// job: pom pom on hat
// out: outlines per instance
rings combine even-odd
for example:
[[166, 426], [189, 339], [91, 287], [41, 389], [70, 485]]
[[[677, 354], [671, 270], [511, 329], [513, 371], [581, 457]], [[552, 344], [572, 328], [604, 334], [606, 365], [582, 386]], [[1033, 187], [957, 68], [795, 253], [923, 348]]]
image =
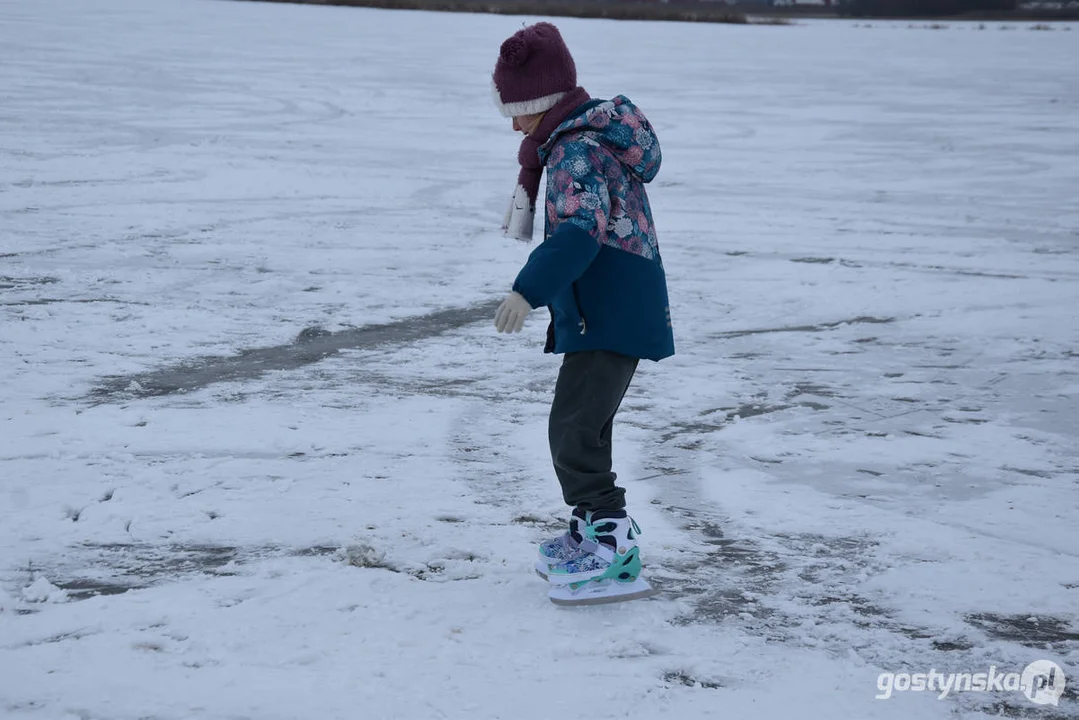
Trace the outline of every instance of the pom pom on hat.
[[500, 51], [500, 61], [512, 67], [518, 67], [524, 64], [528, 56], [528, 44], [524, 37], [520, 35], [514, 35], [503, 42]]

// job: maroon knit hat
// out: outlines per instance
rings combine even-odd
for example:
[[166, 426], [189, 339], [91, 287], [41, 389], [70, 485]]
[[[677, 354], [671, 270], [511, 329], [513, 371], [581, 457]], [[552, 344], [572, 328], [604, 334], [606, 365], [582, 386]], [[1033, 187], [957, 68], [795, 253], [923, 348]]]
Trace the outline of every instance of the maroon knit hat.
[[542, 113], [556, 105], [565, 94], [575, 89], [577, 85], [576, 69], [573, 59], [558, 30], [553, 24], [541, 22], [520, 30], [503, 42], [492, 78], [495, 102], [502, 114], [507, 117]]

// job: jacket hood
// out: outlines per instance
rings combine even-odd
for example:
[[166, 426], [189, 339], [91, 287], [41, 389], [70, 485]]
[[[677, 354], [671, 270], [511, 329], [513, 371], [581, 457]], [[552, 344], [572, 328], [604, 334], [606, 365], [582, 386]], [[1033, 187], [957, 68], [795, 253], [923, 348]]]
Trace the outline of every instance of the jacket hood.
[[539, 151], [544, 162], [554, 144], [559, 138], [570, 134], [583, 133], [606, 149], [630, 172], [645, 183], [651, 182], [658, 174], [662, 157], [658, 139], [646, 116], [626, 97], [621, 95], [611, 100], [589, 102], [577, 114], [568, 118], [553, 131], [548, 141]]

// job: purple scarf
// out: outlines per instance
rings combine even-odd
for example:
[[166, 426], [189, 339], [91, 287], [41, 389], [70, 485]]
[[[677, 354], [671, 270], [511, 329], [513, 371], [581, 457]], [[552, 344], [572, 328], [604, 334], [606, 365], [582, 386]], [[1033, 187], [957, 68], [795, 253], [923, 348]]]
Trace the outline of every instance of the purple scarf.
[[544, 115], [536, 129], [522, 140], [517, 157], [521, 166], [517, 183], [525, 189], [531, 204], [531, 209], [535, 209], [538, 197], [538, 193], [544, 167], [539, 158], [538, 151], [549, 139], [554, 130], [565, 121], [571, 111], [591, 100], [590, 95], [581, 86], [568, 93]]

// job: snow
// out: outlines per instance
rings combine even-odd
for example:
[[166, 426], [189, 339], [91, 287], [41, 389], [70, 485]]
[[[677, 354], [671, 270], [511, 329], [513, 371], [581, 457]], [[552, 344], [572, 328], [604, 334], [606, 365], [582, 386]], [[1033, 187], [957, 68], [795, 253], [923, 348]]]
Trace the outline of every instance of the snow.
[[48, 602], [52, 603], [65, 602], [68, 598], [67, 593], [51, 583], [43, 577], [39, 577], [38, 579], [22, 590], [22, 598], [29, 603], [41, 603]]
[[[670, 283], [678, 356], [640, 370], [616, 429], [616, 457], [660, 597], [616, 607], [556, 608], [531, 570], [535, 543], [560, 528], [565, 515], [546, 451], [546, 414], [558, 361], [539, 352], [547, 322], [537, 311], [518, 337], [493, 333], [493, 310], [530, 248], [497, 232], [515, 176], [516, 137], [490, 104], [488, 79], [498, 44], [522, 19], [230, 2], [0, 0], [0, 715], [6, 719], [342, 718], [759, 717], [1079, 717], [1078, 409], [1079, 205], [1079, 45], [1072, 30], [998, 32], [956, 22], [941, 31], [895, 23], [805, 22], [789, 28], [557, 20], [594, 95], [627, 94], [649, 114], [664, 144], [665, 166], [650, 192]], [[1038, 707], [1018, 693], [911, 693], [875, 700], [880, 672], [1016, 672], [1044, 657], [1060, 664], [1071, 682], [1059, 707]]]

